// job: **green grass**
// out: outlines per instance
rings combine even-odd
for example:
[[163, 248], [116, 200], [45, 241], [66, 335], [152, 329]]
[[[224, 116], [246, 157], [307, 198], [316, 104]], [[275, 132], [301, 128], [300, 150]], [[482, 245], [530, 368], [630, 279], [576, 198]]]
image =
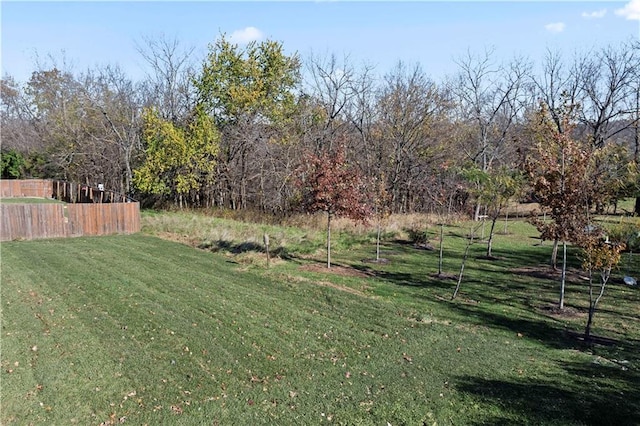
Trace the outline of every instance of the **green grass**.
[[[514, 272], [514, 268], [537, 267], [547, 261], [551, 244], [540, 246], [534, 228], [522, 222], [509, 222], [509, 234], [496, 236], [493, 261], [482, 260], [484, 245], [474, 244], [458, 299], [450, 301], [455, 281], [437, 278], [437, 251], [419, 250], [401, 240], [385, 240], [382, 254], [389, 262], [383, 265], [362, 261], [376, 255], [371, 234], [336, 233], [333, 256], [337, 270], [357, 270], [368, 275], [345, 276], [304, 266], [324, 263], [323, 233], [298, 228], [248, 224], [196, 215], [144, 213], [144, 232], [161, 234], [188, 244], [142, 235], [2, 243], [2, 335], [1, 348], [2, 424], [246, 424], [512, 424], [590, 424], [633, 425], [640, 421], [640, 289], [620, 285], [621, 270], [607, 290], [595, 320], [594, 334], [608, 338], [607, 344], [585, 345], [574, 335], [583, 331], [587, 298], [585, 283], [577, 278], [567, 287], [567, 303], [572, 316], [555, 316], [549, 309], [557, 300], [558, 281]], [[457, 275], [469, 223], [446, 227], [444, 272]], [[274, 249], [283, 255], [267, 268], [261, 242], [263, 232], [269, 232]], [[634, 256], [628, 266], [629, 272], [640, 277], [640, 258]], [[435, 245], [436, 227], [429, 230]], [[572, 266], [578, 265], [571, 250]]]
[[0, 204], [32, 204], [55, 203], [62, 203], [61, 201], [54, 199], [49, 198], [29, 197], [2, 197], [0, 200]]

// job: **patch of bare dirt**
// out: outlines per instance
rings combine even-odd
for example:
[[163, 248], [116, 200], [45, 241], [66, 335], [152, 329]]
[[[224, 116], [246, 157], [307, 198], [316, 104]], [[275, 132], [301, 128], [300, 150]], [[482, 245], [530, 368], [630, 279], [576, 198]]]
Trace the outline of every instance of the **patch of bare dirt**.
[[316, 264], [310, 264], [301, 266], [302, 270], [321, 273], [329, 273], [335, 275], [351, 277], [366, 278], [373, 276], [371, 273], [353, 268], [349, 267], [345, 267], [336, 265], [332, 265], [331, 268], [327, 268], [326, 265]]
[[428, 243], [420, 243], [418, 244], [414, 244], [414, 248], [419, 250], [434, 251], [435, 249], [436, 248], [432, 245]]
[[[327, 273], [341, 276], [363, 278], [367, 278], [372, 276], [372, 274], [365, 271], [362, 271], [354, 268], [332, 265], [330, 269], [325, 266], [327, 265], [311, 264], [300, 266], [302, 270], [321, 273]], [[320, 286], [329, 287], [363, 297], [371, 297], [362, 291], [349, 287], [325, 281], [315, 281], [314, 283]]]
[[571, 307], [566, 306], [561, 309], [556, 305], [550, 305], [537, 308], [542, 314], [556, 318], [575, 318], [586, 317], [586, 313], [581, 310]]
[[443, 273], [439, 274], [437, 273], [433, 273], [435, 274], [431, 274], [431, 277], [442, 280], [457, 280], [458, 276], [458, 275], [447, 273]]

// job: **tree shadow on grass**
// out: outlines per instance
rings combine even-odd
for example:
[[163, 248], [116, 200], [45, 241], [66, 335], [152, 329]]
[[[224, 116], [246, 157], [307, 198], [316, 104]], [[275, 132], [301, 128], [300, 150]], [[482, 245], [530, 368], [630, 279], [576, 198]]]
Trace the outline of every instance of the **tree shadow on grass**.
[[[637, 371], [624, 370], [618, 366], [604, 366], [591, 363], [575, 363], [563, 365], [568, 374], [541, 380], [524, 379], [520, 381], [487, 379], [470, 376], [459, 377], [455, 386], [457, 390], [470, 396], [481, 403], [498, 406], [500, 410], [485, 410], [486, 415], [470, 424], [512, 425], [519, 424], [552, 425], [580, 424], [595, 425], [640, 425], [640, 377]], [[504, 414], [489, 414], [497, 411]]]
[[[592, 341], [584, 341], [582, 329], [577, 331], [568, 329], [560, 322], [550, 318], [546, 319], [519, 318], [512, 315], [504, 315], [489, 311], [480, 305], [471, 305], [452, 302], [449, 308], [473, 322], [495, 329], [502, 329], [522, 338], [534, 340], [552, 349], [573, 349], [604, 357], [608, 359], [623, 360], [626, 364], [620, 364], [621, 367], [640, 371], [640, 341], [626, 336], [618, 335], [604, 336], [592, 335]], [[640, 380], [636, 385], [640, 391]]]
[[[379, 279], [394, 285], [418, 288], [422, 287], [425, 288], [453, 289], [452, 280], [445, 275], [438, 277], [434, 274], [397, 272], [383, 271], [366, 268], [372, 275]], [[356, 268], [363, 268], [358, 266], [353, 266]]]
[[472, 321], [476, 321], [479, 325], [483, 325], [496, 329], [500, 329], [511, 332], [524, 338], [532, 339], [555, 349], [580, 349], [585, 346], [576, 337], [575, 333], [571, 333], [559, 324], [553, 324], [552, 320], [545, 321], [541, 320], [534, 320], [530, 318], [519, 318], [512, 315], [503, 315], [493, 312], [488, 311], [480, 306], [476, 306], [464, 305], [452, 302], [450, 308]]
[[[196, 246], [198, 249], [207, 250], [213, 252], [225, 252], [233, 254], [238, 254], [250, 252], [263, 253], [267, 253], [264, 245], [254, 242], [248, 241], [240, 243], [235, 243], [225, 240], [219, 240], [211, 242], [204, 242]], [[292, 260], [296, 258], [283, 247], [275, 247], [270, 250], [270, 255], [273, 257], [278, 257], [287, 260]]]
[[197, 248], [214, 252], [218, 252], [221, 251], [236, 254], [253, 251], [254, 252], [263, 252], [265, 251], [263, 246], [257, 243], [253, 242], [244, 242], [236, 244], [229, 241], [223, 240], [218, 240], [213, 242], [204, 242], [198, 245]]

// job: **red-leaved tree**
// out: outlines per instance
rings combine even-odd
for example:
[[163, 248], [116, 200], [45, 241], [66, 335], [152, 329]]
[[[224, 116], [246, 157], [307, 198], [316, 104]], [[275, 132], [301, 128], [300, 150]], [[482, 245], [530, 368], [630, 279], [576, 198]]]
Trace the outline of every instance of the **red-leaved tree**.
[[343, 145], [333, 152], [326, 152], [319, 155], [309, 153], [304, 156], [302, 165], [298, 171], [297, 185], [300, 191], [300, 206], [303, 211], [310, 213], [325, 212], [327, 216], [327, 267], [331, 268], [331, 221], [333, 217], [347, 217], [354, 220], [366, 221], [372, 212], [368, 201], [366, 185], [359, 171], [347, 163]]
[[555, 270], [558, 246], [561, 242], [563, 249], [562, 272], [559, 305], [560, 310], [564, 308], [564, 296], [567, 260], [566, 255], [568, 242], [576, 242], [589, 227], [589, 210], [595, 196], [595, 190], [593, 174], [593, 150], [590, 145], [573, 138], [571, 134], [574, 125], [571, 120], [573, 105], [568, 105], [562, 116], [564, 132], [559, 132], [553, 125], [545, 108], [539, 112], [540, 120], [534, 133], [535, 139], [535, 150], [525, 165], [533, 192], [543, 212], [549, 215], [550, 221], [534, 217], [530, 220], [540, 232], [542, 239], [554, 241], [551, 264]]

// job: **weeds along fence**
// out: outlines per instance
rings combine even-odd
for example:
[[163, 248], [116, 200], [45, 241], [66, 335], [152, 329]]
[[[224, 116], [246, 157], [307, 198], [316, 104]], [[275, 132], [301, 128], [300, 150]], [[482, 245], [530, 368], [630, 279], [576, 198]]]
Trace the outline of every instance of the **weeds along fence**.
[[34, 180], [0, 180], [0, 192], [3, 198], [20, 197], [54, 198], [66, 203], [0, 203], [0, 242], [19, 239], [30, 239], [136, 233], [140, 231], [140, 207], [138, 202], [111, 191], [104, 191], [97, 188], [60, 181]]

